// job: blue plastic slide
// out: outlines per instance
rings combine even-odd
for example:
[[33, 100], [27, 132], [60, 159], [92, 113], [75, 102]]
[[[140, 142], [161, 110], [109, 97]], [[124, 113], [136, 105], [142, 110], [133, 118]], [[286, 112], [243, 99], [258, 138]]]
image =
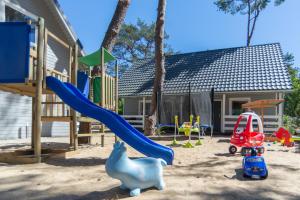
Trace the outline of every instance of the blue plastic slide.
[[70, 83], [64, 83], [66, 87], [72, 91], [77, 97], [77, 98], [81, 98], [81, 100], [86, 102], [87, 103], [91, 106], [93, 106], [97, 109], [100, 109], [104, 111], [102, 112], [106, 112], [116, 117], [120, 122], [121, 123], [129, 129], [139, 137], [141, 137], [148, 142], [154, 145], [159, 146], [168, 150], [172, 150], [172, 154], [174, 154], [172, 149], [166, 147], [154, 142], [147, 137], [142, 134], [136, 129], [129, 124], [126, 120], [114, 112], [105, 109], [93, 103], [88, 99], [84, 96], [84, 95], [80, 90]]
[[113, 112], [105, 109], [94, 104], [87, 99], [77, 88], [72, 85], [68, 83], [64, 83], [57, 79], [53, 77], [47, 77], [46, 82], [48, 87], [56, 93], [64, 102], [77, 111], [85, 115], [98, 120], [103, 123], [113, 132], [120, 138], [125, 142], [143, 154], [147, 156], [157, 158], [161, 158], [165, 160], [168, 164], [172, 164], [174, 156], [173, 150], [169, 148], [156, 143], [151, 140], [138, 131], [127, 122], [120, 116]]

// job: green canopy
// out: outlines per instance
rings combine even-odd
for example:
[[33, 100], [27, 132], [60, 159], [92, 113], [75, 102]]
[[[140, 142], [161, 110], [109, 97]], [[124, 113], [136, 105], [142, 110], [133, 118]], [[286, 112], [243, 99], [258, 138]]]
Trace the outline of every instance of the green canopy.
[[[101, 51], [102, 53], [101, 49], [100, 49], [95, 52], [86, 56], [82, 57], [79, 58], [79, 62], [88, 66], [94, 66], [101, 65], [101, 57], [102, 59]], [[105, 48], [102, 48], [104, 53], [104, 63], [106, 63], [115, 60], [115, 57], [108, 52]]]

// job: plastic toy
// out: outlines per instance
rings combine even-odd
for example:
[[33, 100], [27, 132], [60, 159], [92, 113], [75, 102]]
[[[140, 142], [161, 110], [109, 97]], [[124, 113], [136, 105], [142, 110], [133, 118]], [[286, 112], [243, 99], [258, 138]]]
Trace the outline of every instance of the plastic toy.
[[200, 122], [200, 116], [197, 116], [197, 119], [194, 125], [195, 128], [198, 128], [198, 141], [194, 144], [197, 145], [202, 145], [201, 136], [202, 134], [203, 136], [203, 129], [199, 127], [201, 127]]
[[[192, 121], [190, 120], [189, 122], [185, 122], [179, 127], [178, 132], [182, 132], [186, 135], [184, 136], [188, 136], [191, 134], [189, 133], [196, 132], [198, 133], [199, 131], [199, 127], [195, 126], [192, 125], [193, 121], [193, 120]], [[190, 119], [191, 117], [192, 116], [193, 119], [193, 116], [194, 115], [190, 115]], [[200, 122], [200, 117], [199, 119], [199, 124]]]
[[243, 159], [243, 175], [245, 178], [266, 179], [268, 176], [268, 172], [267, 167], [265, 163], [264, 158], [261, 156], [257, 155], [257, 151], [255, 148], [251, 147], [252, 148], [247, 148], [249, 153], [247, 153]]
[[163, 190], [165, 186], [163, 179], [163, 166], [166, 166], [167, 164], [163, 159], [157, 158], [159, 159], [148, 157], [147, 158], [133, 159], [134, 160], [129, 159], [126, 153], [126, 148], [124, 142], [117, 142], [114, 144], [114, 148], [107, 161], [105, 167], [107, 173], [110, 177], [115, 178], [121, 181], [121, 189], [130, 189], [130, 196], [138, 196], [141, 190], [155, 186], [158, 190]]
[[177, 131], [179, 127], [178, 123], [179, 125], [178, 121], [178, 117], [176, 114], [175, 118], [175, 122], [174, 133], [174, 138], [171, 145], [174, 146], [179, 145], [179, 144], [176, 139]]
[[183, 145], [183, 147], [188, 148], [193, 148], [194, 147], [191, 142], [191, 138], [192, 126], [191, 127], [193, 120], [193, 115], [190, 115], [190, 123], [189, 121], [190, 125], [189, 128], [185, 130], [185, 132], [188, 131], [188, 135], [189, 137], [188, 142]]
[[261, 120], [259, 116], [252, 112], [245, 112], [247, 113], [243, 113], [239, 116], [237, 121], [234, 127], [233, 134], [231, 138], [230, 143], [229, 152], [234, 155], [237, 151], [237, 147], [253, 147], [262, 146], [264, 141], [265, 136], [263, 132], [263, 126]]
[[274, 133], [275, 135], [283, 145], [289, 147], [293, 147], [295, 142], [299, 142], [300, 141], [300, 137], [292, 136], [292, 134], [287, 130], [282, 127], [281, 127]]
[[[199, 132], [199, 129], [195, 127], [192, 126], [190, 122], [185, 122], [179, 127], [178, 131], [181, 132], [182, 132], [186, 135], [184, 136], [189, 136], [190, 132], [195, 132]], [[190, 130], [191, 128], [191, 131]]]
[[112, 111], [108, 110], [94, 104], [81, 93], [76, 87], [69, 83], [64, 83], [57, 79], [58, 78], [48, 76], [46, 79], [46, 83], [49, 89], [53, 91], [67, 104], [76, 111], [81, 113], [86, 116], [93, 118], [101, 122], [107, 126], [115, 135], [128, 144], [140, 152], [147, 156], [164, 159], [168, 164], [172, 164], [174, 153], [172, 149], [161, 145], [151, 140], [145, 136], [133, 127], [120, 116]]

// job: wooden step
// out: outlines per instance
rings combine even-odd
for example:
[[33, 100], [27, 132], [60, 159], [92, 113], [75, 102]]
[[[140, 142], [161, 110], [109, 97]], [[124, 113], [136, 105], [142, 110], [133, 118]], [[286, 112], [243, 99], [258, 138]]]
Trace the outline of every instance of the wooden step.
[[70, 116], [42, 116], [41, 118], [42, 122], [52, 122], [56, 121], [61, 122], [70, 122], [72, 121], [72, 117]]

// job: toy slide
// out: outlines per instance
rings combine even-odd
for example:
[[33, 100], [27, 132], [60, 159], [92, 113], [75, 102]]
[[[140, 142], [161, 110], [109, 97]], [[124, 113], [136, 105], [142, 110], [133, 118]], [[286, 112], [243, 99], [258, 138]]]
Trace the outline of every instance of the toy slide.
[[165, 160], [168, 164], [172, 164], [173, 159], [174, 155], [173, 150], [167, 147], [158, 144], [154, 142], [148, 138], [138, 131], [127, 122], [120, 116], [113, 112], [96, 105], [89, 101], [77, 88], [72, 85], [68, 83], [64, 83], [57, 79], [53, 77], [47, 77], [46, 82], [48, 87], [52, 90], [67, 104], [75, 110], [85, 115], [98, 120], [103, 123], [113, 132], [125, 142], [143, 154], [147, 156], [157, 158], [161, 158]]
[[111, 114], [120, 120], [121, 123], [129, 129], [133, 131], [138, 136], [143, 137], [143, 139], [150, 143], [154, 145], [160, 146], [162, 148], [166, 148], [164, 149], [170, 150], [172, 151], [172, 155], [173, 153], [174, 155], [173, 150], [169, 148], [156, 143], [151, 140], [147, 137], [142, 134], [136, 129], [129, 124], [126, 120], [119, 115], [114, 112], [105, 109], [93, 103], [88, 99], [84, 96], [84, 95], [80, 90], [70, 83], [64, 83], [66, 87], [72, 91], [78, 98], [81, 98], [81, 100], [87, 103], [92, 106], [96, 107], [98, 109], [102, 109], [102, 110]]

